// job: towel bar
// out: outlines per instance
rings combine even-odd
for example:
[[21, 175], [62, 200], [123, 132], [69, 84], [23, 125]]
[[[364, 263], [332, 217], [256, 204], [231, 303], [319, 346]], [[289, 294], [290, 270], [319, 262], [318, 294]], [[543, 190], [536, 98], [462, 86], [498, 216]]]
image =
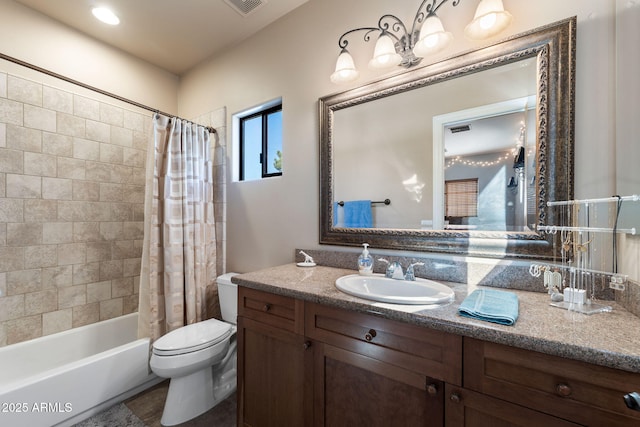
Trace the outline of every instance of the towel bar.
[[[383, 201], [372, 201], [371, 204], [379, 204], [390, 205], [391, 203], [390, 199], [386, 199]], [[340, 206], [344, 206], [344, 201], [340, 201], [336, 203]]]

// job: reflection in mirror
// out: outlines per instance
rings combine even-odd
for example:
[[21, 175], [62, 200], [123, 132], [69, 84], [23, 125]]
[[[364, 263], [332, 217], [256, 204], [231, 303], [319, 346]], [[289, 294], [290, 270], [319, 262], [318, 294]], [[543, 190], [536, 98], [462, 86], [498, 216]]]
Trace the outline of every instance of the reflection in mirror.
[[[366, 242], [378, 247], [498, 256], [553, 257], [553, 239], [535, 231], [535, 225], [547, 223], [552, 212], [546, 209], [546, 200], [571, 198], [573, 189], [573, 98], [575, 55], [575, 17], [466, 54], [320, 100], [321, 126], [321, 243], [355, 245]], [[375, 203], [389, 198], [391, 204]]]

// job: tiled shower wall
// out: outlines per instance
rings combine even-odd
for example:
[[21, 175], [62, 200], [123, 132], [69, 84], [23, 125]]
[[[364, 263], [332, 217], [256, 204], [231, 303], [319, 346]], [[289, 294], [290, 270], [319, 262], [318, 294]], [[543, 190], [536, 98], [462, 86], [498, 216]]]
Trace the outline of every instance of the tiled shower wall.
[[103, 102], [6, 73], [0, 73], [0, 346], [7, 345], [137, 311], [140, 261], [143, 235], [144, 169], [151, 115], [131, 111]]

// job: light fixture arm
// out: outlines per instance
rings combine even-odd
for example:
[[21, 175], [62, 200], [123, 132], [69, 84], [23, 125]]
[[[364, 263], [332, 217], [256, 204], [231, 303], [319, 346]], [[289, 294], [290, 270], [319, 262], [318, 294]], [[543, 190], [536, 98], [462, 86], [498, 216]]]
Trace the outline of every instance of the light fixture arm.
[[361, 27], [354, 29], [350, 30], [341, 35], [339, 39], [338, 44], [341, 49], [345, 49], [348, 46], [349, 42], [347, 39], [347, 36], [353, 33], [361, 31], [366, 31], [366, 32], [363, 38], [366, 43], [371, 40], [370, 34], [375, 31], [381, 31], [381, 28], [371, 27]]

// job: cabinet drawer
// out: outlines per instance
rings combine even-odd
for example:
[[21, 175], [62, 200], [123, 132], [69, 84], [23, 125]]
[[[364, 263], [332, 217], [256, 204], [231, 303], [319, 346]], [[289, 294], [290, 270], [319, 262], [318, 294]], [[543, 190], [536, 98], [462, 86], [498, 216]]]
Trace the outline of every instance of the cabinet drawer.
[[243, 287], [238, 287], [238, 316], [249, 318], [275, 327], [299, 334], [303, 334], [304, 322], [304, 317], [303, 302], [292, 298]]
[[311, 303], [307, 303], [305, 310], [305, 333], [310, 338], [379, 360], [402, 368], [457, 385], [461, 385], [462, 337], [442, 332], [368, 315]]
[[465, 338], [464, 343], [464, 387], [470, 389], [529, 407], [547, 413], [586, 425], [627, 426], [640, 426], [640, 412], [628, 409], [622, 397], [627, 393], [640, 390], [640, 374], [636, 374], [512, 347]]

